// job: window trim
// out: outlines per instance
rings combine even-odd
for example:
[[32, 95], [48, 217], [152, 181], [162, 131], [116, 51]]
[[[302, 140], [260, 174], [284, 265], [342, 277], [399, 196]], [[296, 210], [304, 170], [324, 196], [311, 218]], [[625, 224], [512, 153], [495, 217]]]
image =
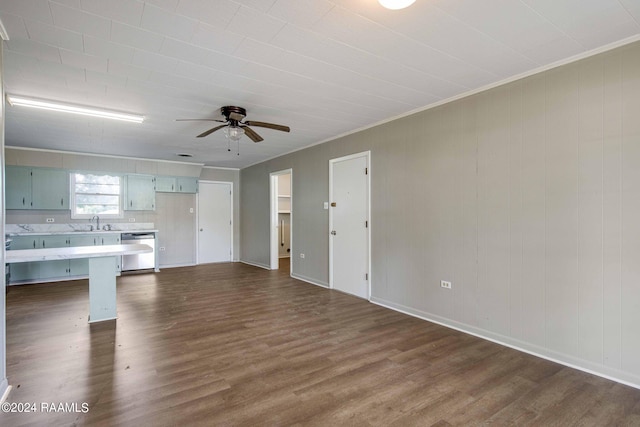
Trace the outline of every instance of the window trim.
[[72, 219], [90, 219], [98, 214], [87, 214], [76, 213], [76, 204], [75, 181], [75, 174], [100, 175], [106, 175], [118, 177], [120, 181], [119, 208], [119, 212], [116, 214], [99, 214], [100, 218], [110, 219], [108, 218], [117, 219], [124, 218], [124, 178], [123, 174], [107, 172], [73, 170], [69, 172], [70, 196], [70, 211]]

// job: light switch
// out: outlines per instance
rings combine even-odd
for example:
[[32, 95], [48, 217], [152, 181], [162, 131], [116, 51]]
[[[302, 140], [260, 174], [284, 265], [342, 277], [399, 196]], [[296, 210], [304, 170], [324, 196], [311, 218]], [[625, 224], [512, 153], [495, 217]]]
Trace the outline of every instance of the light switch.
[[328, 202], [324, 202], [323, 206], [325, 210], [328, 210], [329, 205]]
[[189, 213], [194, 213], [194, 210], [192, 206], [190, 209], [189, 207]]

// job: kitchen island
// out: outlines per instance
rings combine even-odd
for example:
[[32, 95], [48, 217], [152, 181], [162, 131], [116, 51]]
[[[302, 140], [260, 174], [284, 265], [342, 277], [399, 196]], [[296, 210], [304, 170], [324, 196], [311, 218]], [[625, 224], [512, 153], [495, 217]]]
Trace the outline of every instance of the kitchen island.
[[6, 251], [5, 262], [9, 264], [13, 263], [89, 258], [89, 323], [117, 319], [116, 300], [116, 276], [114, 267], [118, 256], [140, 254], [154, 251], [150, 246], [142, 244], [132, 244], [120, 245], [88, 246], [34, 249], [23, 249]]

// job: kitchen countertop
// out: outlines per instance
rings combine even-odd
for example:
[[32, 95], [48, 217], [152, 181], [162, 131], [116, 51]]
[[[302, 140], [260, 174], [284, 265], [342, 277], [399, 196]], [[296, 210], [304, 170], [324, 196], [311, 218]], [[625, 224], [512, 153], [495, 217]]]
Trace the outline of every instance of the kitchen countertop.
[[113, 234], [136, 233], [158, 233], [158, 229], [147, 229], [143, 230], [115, 230], [105, 231], [107, 230], [93, 231], [86, 230], [78, 231], [63, 231], [41, 232], [34, 231], [14, 232], [9, 232], [5, 235], [9, 237], [16, 236], [24, 236], [47, 235], [78, 235], [85, 234], [89, 235], [104, 234]]
[[86, 258], [94, 258], [125, 255], [130, 255], [153, 252], [153, 250], [150, 246], [143, 244], [123, 245], [118, 245], [90, 246], [34, 249], [11, 250], [6, 252], [5, 259], [5, 263], [13, 263], [57, 260]]

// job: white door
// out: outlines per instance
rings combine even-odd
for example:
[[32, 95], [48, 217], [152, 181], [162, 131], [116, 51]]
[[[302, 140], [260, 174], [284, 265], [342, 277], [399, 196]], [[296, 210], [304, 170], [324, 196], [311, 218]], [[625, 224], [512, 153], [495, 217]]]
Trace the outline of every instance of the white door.
[[201, 181], [199, 185], [198, 202], [198, 264], [232, 261], [232, 183], [212, 182]]
[[368, 153], [363, 153], [336, 159], [330, 161], [330, 258], [331, 287], [364, 298], [369, 298], [369, 231], [368, 227], [369, 215], [369, 196]]

